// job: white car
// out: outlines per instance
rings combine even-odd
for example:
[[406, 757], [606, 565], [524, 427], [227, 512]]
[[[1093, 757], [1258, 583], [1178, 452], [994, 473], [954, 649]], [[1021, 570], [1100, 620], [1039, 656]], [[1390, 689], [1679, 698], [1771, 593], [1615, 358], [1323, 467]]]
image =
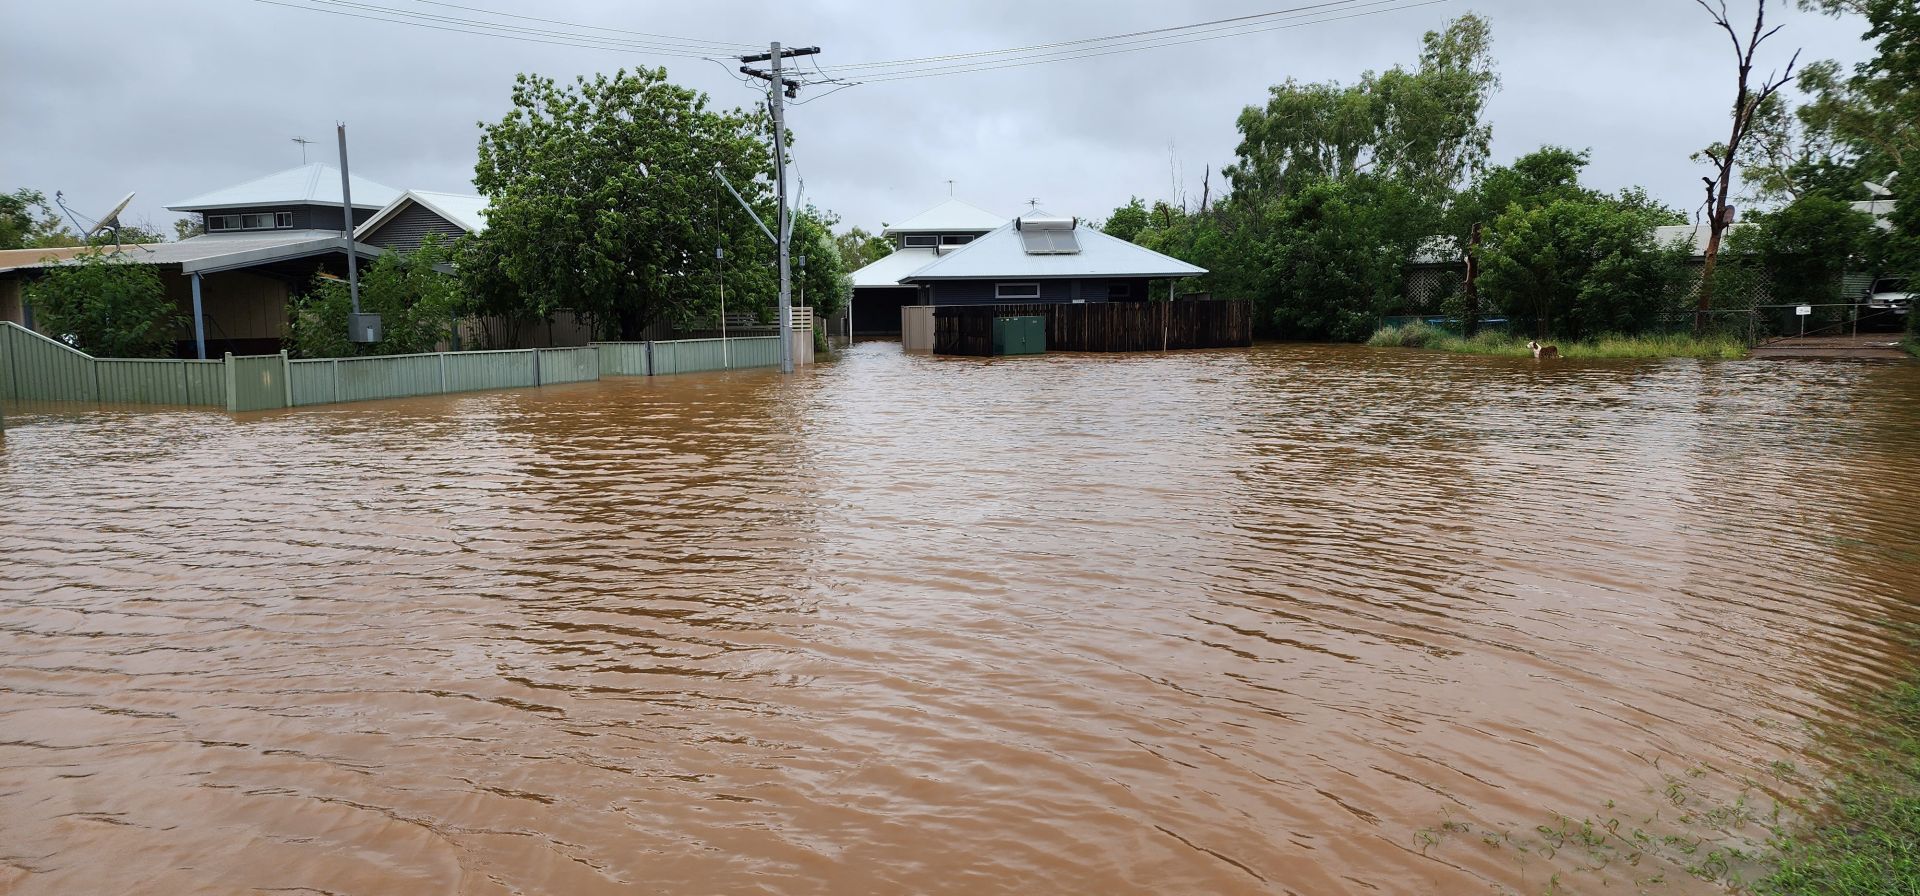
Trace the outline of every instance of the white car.
[[1915, 295], [1910, 288], [1908, 280], [1904, 278], [1882, 278], [1875, 281], [1870, 289], [1867, 304], [1871, 310], [1890, 310], [1899, 315], [1907, 315], [1912, 309]]

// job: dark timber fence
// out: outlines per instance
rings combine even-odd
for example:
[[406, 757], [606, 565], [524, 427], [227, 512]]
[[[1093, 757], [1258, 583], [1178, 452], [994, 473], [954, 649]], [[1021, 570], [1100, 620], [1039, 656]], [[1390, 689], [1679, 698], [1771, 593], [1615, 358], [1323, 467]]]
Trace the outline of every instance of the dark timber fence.
[[990, 356], [993, 318], [1008, 316], [1040, 316], [1046, 319], [1046, 350], [1051, 351], [1094, 352], [1139, 352], [1252, 346], [1253, 335], [1251, 302], [1246, 300], [1176, 300], [1172, 302], [1124, 302], [1073, 304], [1019, 304], [936, 307], [934, 353], [973, 356]]

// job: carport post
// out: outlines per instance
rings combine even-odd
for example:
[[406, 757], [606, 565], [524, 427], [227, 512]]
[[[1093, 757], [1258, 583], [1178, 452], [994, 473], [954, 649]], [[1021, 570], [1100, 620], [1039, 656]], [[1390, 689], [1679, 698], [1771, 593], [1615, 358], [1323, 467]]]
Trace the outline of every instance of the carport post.
[[204, 333], [204, 324], [202, 300], [202, 275], [198, 272], [194, 272], [191, 279], [193, 326], [197, 360], [207, 360]]

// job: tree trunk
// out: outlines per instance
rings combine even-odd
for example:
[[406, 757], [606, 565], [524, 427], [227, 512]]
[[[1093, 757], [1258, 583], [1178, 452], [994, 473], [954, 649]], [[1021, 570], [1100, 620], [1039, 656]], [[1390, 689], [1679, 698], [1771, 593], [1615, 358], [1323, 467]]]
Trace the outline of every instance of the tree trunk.
[[1477, 289], [1477, 281], [1479, 274], [1478, 251], [1482, 243], [1483, 229], [1481, 224], [1476, 222], [1472, 227], [1465, 257], [1466, 267], [1464, 294], [1466, 307], [1463, 322], [1463, 335], [1470, 339], [1476, 335], [1479, 327], [1479, 299]]

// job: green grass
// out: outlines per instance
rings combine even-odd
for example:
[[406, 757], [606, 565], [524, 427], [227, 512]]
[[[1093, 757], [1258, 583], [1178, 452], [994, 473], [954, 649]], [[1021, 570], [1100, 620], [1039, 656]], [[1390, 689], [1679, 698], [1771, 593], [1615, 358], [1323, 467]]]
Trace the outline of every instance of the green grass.
[[[1740, 340], [1724, 336], [1650, 335], [1646, 336], [1604, 336], [1585, 342], [1556, 343], [1562, 357], [1572, 359], [1627, 359], [1666, 358], [1736, 359], [1747, 357], [1747, 349]], [[1470, 340], [1418, 323], [1380, 329], [1367, 341], [1371, 346], [1419, 348], [1465, 354], [1511, 357], [1532, 357], [1526, 339], [1502, 333], [1483, 332]]]
[[1864, 738], [1871, 745], [1851, 757], [1823, 800], [1823, 808], [1809, 816], [1795, 831], [1776, 840], [1770, 860], [1775, 870], [1755, 886], [1753, 892], [1770, 896], [1859, 896], [1920, 893], [1920, 683], [1908, 682], [1885, 695], [1873, 708], [1876, 721]]

